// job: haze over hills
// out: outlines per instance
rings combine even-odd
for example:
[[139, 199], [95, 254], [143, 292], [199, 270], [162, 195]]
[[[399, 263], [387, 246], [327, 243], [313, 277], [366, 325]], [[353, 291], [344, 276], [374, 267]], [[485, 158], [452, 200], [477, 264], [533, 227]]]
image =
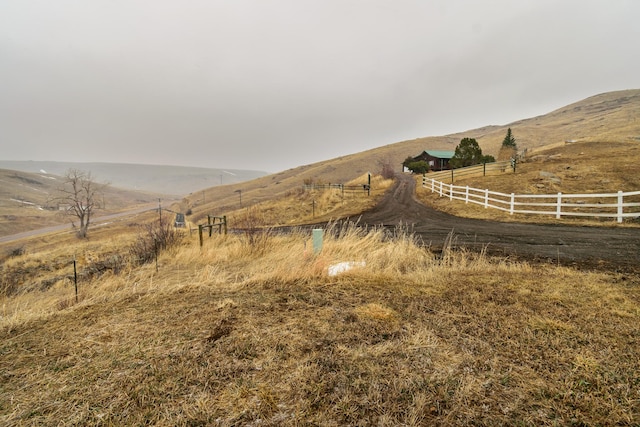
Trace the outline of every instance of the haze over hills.
[[0, 160], [0, 169], [4, 169], [36, 173], [44, 172], [55, 175], [62, 176], [70, 169], [79, 169], [91, 173], [97, 182], [105, 182], [115, 187], [133, 190], [143, 191], [175, 196], [182, 196], [202, 189], [220, 185], [237, 183], [264, 176], [268, 173], [260, 171], [177, 166], [111, 163], [84, 163], [41, 161], [10, 161]]
[[[519, 149], [533, 149], [573, 141], [621, 142], [640, 143], [640, 89], [604, 93], [590, 97], [543, 115], [502, 125], [492, 125], [448, 135], [420, 138], [391, 144], [354, 154], [312, 164], [302, 166], [231, 186], [213, 187], [184, 199], [184, 206], [218, 213], [238, 206], [238, 190], [242, 191], [242, 196], [246, 204], [258, 202], [283, 194], [301, 185], [305, 179], [334, 183], [347, 182], [368, 172], [379, 173], [382, 163], [393, 164], [399, 173], [402, 168], [401, 163], [409, 156], [414, 156], [425, 150], [453, 150], [463, 137], [476, 138], [484, 153], [496, 156], [508, 128], [511, 128]], [[202, 197], [208, 202], [202, 207]]]
[[625, 142], [640, 143], [640, 88], [606, 93], [590, 97], [543, 115], [502, 125], [492, 125], [444, 136], [434, 136], [398, 142], [350, 155], [301, 166], [270, 175], [260, 171], [232, 170], [127, 164], [91, 163], [71, 163], [36, 161], [30, 162], [0, 161], [0, 168], [39, 173], [42, 169], [49, 173], [61, 175], [70, 168], [76, 168], [92, 172], [95, 179], [100, 182], [108, 182], [114, 187], [136, 189], [184, 197], [182, 209], [194, 208], [194, 212], [219, 213], [239, 207], [239, 191], [246, 206], [279, 196], [302, 185], [303, 181], [310, 180], [334, 183], [346, 182], [368, 173], [379, 173], [382, 163], [390, 163], [399, 173], [403, 159], [429, 149], [440, 150], [453, 150], [463, 137], [476, 138], [485, 154], [496, 155], [507, 129], [512, 128], [519, 149], [532, 149], [572, 141]]

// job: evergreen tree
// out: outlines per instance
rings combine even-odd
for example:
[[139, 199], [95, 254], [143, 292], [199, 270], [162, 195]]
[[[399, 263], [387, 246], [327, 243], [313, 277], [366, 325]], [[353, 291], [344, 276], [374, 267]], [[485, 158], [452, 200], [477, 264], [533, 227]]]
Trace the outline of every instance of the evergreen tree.
[[507, 133], [502, 143], [503, 148], [504, 147], [511, 147], [515, 149], [516, 149], [516, 141], [512, 134], [511, 128], [508, 128]]
[[456, 147], [454, 155], [451, 159], [450, 164], [453, 168], [457, 168], [469, 166], [481, 163], [483, 158], [482, 151], [475, 139], [471, 138], [463, 138], [458, 146]]

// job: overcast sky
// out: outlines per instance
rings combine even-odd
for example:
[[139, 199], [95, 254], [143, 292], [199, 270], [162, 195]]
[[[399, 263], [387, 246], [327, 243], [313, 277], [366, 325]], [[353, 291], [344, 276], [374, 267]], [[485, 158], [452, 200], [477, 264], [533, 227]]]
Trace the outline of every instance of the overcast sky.
[[0, 158], [4, 160], [43, 160], [167, 164], [275, 172], [408, 139], [452, 133], [491, 124], [502, 124], [539, 115], [598, 93], [640, 87], [640, 0], [437, 0], [1, 0], [0, 5]]

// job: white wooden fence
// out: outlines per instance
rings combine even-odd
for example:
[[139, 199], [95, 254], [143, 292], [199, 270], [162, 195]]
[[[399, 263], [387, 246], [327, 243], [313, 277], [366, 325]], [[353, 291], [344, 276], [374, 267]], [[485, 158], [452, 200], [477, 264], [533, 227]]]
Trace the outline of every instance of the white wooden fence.
[[447, 197], [451, 200], [461, 200], [467, 203], [472, 203], [505, 211], [511, 214], [518, 213], [527, 214], [554, 215], [558, 219], [565, 216], [616, 218], [618, 223], [622, 223], [624, 218], [640, 218], [640, 191], [599, 194], [513, 194], [508, 194], [491, 191], [487, 189], [482, 190], [465, 186], [450, 185], [425, 176], [422, 183], [422, 188], [431, 188], [431, 193], [436, 192], [442, 197]]

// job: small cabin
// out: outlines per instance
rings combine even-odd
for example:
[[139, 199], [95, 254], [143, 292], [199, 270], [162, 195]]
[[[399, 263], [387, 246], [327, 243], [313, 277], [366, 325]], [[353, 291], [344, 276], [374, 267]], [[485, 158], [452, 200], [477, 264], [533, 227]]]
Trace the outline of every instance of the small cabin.
[[431, 171], [438, 171], [447, 170], [451, 169], [449, 162], [454, 155], [456, 151], [432, 150], [426, 150], [417, 156], [412, 158], [416, 161], [423, 161], [427, 162]]

